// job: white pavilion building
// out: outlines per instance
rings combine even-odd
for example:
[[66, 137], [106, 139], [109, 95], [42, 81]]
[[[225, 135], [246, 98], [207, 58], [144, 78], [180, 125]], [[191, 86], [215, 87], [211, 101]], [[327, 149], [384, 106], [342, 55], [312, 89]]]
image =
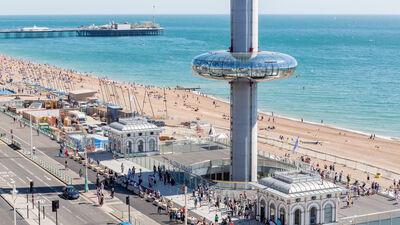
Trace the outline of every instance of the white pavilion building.
[[268, 221], [272, 220], [278, 224], [287, 225], [308, 225], [331, 224], [336, 224], [337, 220], [337, 210], [342, 189], [336, 185], [330, 182], [322, 180], [319, 175], [310, 172], [298, 171], [286, 171], [284, 172], [277, 172], [271, 177], [261, 179], [259, 183], [264, 187], [259, 190], [259, 219], [262, 221]]
[[163, 129], [153, 124], [148, 122], [142, 118], [130, 118], [128, 119], [121, 119], [117, 122], [110, 123], [107, 129], [109, 134], [109, 147], [111, 151], [116, 155], [123, 157], [132, 157], [139, 154], [142, 155], [150, 155], [159, 152], [159, 137]]

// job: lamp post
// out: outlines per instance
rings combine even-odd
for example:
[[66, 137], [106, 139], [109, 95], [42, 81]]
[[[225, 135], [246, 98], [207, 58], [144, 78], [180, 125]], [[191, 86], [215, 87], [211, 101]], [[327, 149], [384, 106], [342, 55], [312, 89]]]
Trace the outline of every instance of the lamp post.
[[187, 222], [188, 211], [187, 210], [187, 187], [185, 184], [183, 188], [184, 188], [183, 192], [184, 190], [184, 206], [185, 204], [184, 209], [184, 225], [185, 225], [189, 224]]
[[30, 124], [30, 154], [32, 157], [33, 145], [33, 135], [32, 131], [33, 133], [32, 128], [33, 130], [32, 126], [33, 128], [32, 119], [31, 113], [29, 116]]
[[260, 221], [260, 210], [261, 212], [260, 202], [259, 191], [261, 190], [257, 189], [257, 200], [256, 215], [256, 220]]
[[18, 191], [16, 190], [15, 183], [13, 185], [13, 190], [11, 191], [13, 202], [13, 211], [14, 221], [14, 225], [16, 225], [16, 203], [17, 195]]
[[84, 191], [86, 194], [89, 190], [88, 183], [88, 169], [87, 171], [88, 163], [88, 158], [86, 142], [86, 134], [84, 134], [82, 142], [85, 154], [85, 176]]

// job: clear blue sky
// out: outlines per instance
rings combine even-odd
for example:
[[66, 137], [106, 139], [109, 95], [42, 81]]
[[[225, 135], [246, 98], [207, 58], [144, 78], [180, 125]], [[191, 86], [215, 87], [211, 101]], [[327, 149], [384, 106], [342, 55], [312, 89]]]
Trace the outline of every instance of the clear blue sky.
[[[156, 5], [156, 14], [227, 14], [229, 9], [229, 0], [2, 0], [0, 4], [0, 15], [21, 14], [152, 14], [153, 10], [151, 6]], [[400, 14], [400, 0], [260, 0], [260, 13], [263, 14]]]

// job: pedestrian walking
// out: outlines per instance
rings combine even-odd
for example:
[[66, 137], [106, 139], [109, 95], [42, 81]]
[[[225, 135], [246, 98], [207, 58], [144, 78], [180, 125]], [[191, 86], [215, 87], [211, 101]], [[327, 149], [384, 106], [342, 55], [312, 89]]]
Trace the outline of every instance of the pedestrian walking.
[[113, 186], [111, 189], [110, 195], [111, 199], [113, 199], [115, 194], [115, 189]]
[[124, 171], [124, 163], [121, 163], [121, 172], [123, 175]]
[[83, 169], [81, 167], [79, 170], [79, 177], [82, 178], [83, 176]]
[[100, 203], [99, 203], [101, 207], [103, 206], [104, 202], [104, 194], [102, 193], [100, 193]]
[[218, 214], [215, 214], [214, 221], [217, 225], [218, 224], [219, 218]]
[[65, 160], [65, 171], [67, 171], [68, 167], [68, 162], [66, 158]]

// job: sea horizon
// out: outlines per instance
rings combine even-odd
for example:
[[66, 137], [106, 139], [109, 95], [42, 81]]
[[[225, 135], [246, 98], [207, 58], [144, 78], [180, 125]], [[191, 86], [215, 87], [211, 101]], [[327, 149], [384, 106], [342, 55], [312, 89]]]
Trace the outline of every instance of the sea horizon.
[[[400, 82], [395, 79], [398, 69], [396, 62], [400, 62], [400, 57], [396, 52], [400, 51], [400, 44], [396, 40], [400, 32], [400, 22], [389, 19], [399, 15], [260, 15], [260, 43], [262, 50], [275, 50], [295, 56], [299, 62], [297, 74], [289, 79], [260, 84], [258, 101], [261, 111], [271, 112], [284, 117], [319, 123], [322, 119], [325, 125], [387, 137], [400, 138], [400, 119], [397, 113], [400, 109]], [[191, 59], [197, 55], [210, 50], [227, 49], [229, 40], [229, 16], [220, 14], [207, 19], [207, 15], [158, 15], [156, 19], [166, 30], [163, 36], [153, 37], [87, 38], [19, 39], [0, 39], [0, 53], [40, 63], [45, 63], [64, 68], [121, 81], [128, 81], [146, 85], [163, 86], [200, 86], [205, 94], [228, 100], [229, 96], [228, 84], [224, 82], [212, 82], [193, 76], [190, 70]], [[24, 15], [14, 15], [5, 20], [0, 21], [0, 29], [33, 26], [63, 27], [106, 23], [111, 20], [118, 22], [136, 22], [151, 19], [150, 15], [131, 16], [127, 15]], [[194, 17], [188, 21], [178, 20], [182, 17]], [[204, 26], [211, 21], [216, 21], [210, 26]], [[274, 16], [285, 17], [274, 20]], [[367, 17], [374, 17], [372, 21]]]
[[[43, 14], [0, 14], [0, 16], [22, 16], [20, 17], [27, 16], [151, 16], [152, 18], [153, 14], [145, 13], [142, 14], [138, 13], [131, 14], [133, 13], [125, 13], [84, 13], [86, 14], [79, 13], [75, 14], [71, 13], [61, 14], [58, 13], [52, 14], [47, 13]], [[282, 13], [260, 13], [259, 16], [400, 16], [400, 14], [385, 14], [375, 13], [377, 14], [371, 13], [367, 14], [361, 13], [357, 14], [357, 13], [351, 14], [353, 13], [346, 13], [324, 14], [320, 14], [314, 13], [316, 14], [306, 13], [303, 14], [299, 13], [295, 14], [287, 13], [288, 14]], [[210, 16], [229, 16], [229, 13], [216, 13], [206, 14], [202, 13], [196, 14], [191, 13], [186, 14], [182, 13], [183, 14], [165, 13], [158, 13], [153, 16]]]

